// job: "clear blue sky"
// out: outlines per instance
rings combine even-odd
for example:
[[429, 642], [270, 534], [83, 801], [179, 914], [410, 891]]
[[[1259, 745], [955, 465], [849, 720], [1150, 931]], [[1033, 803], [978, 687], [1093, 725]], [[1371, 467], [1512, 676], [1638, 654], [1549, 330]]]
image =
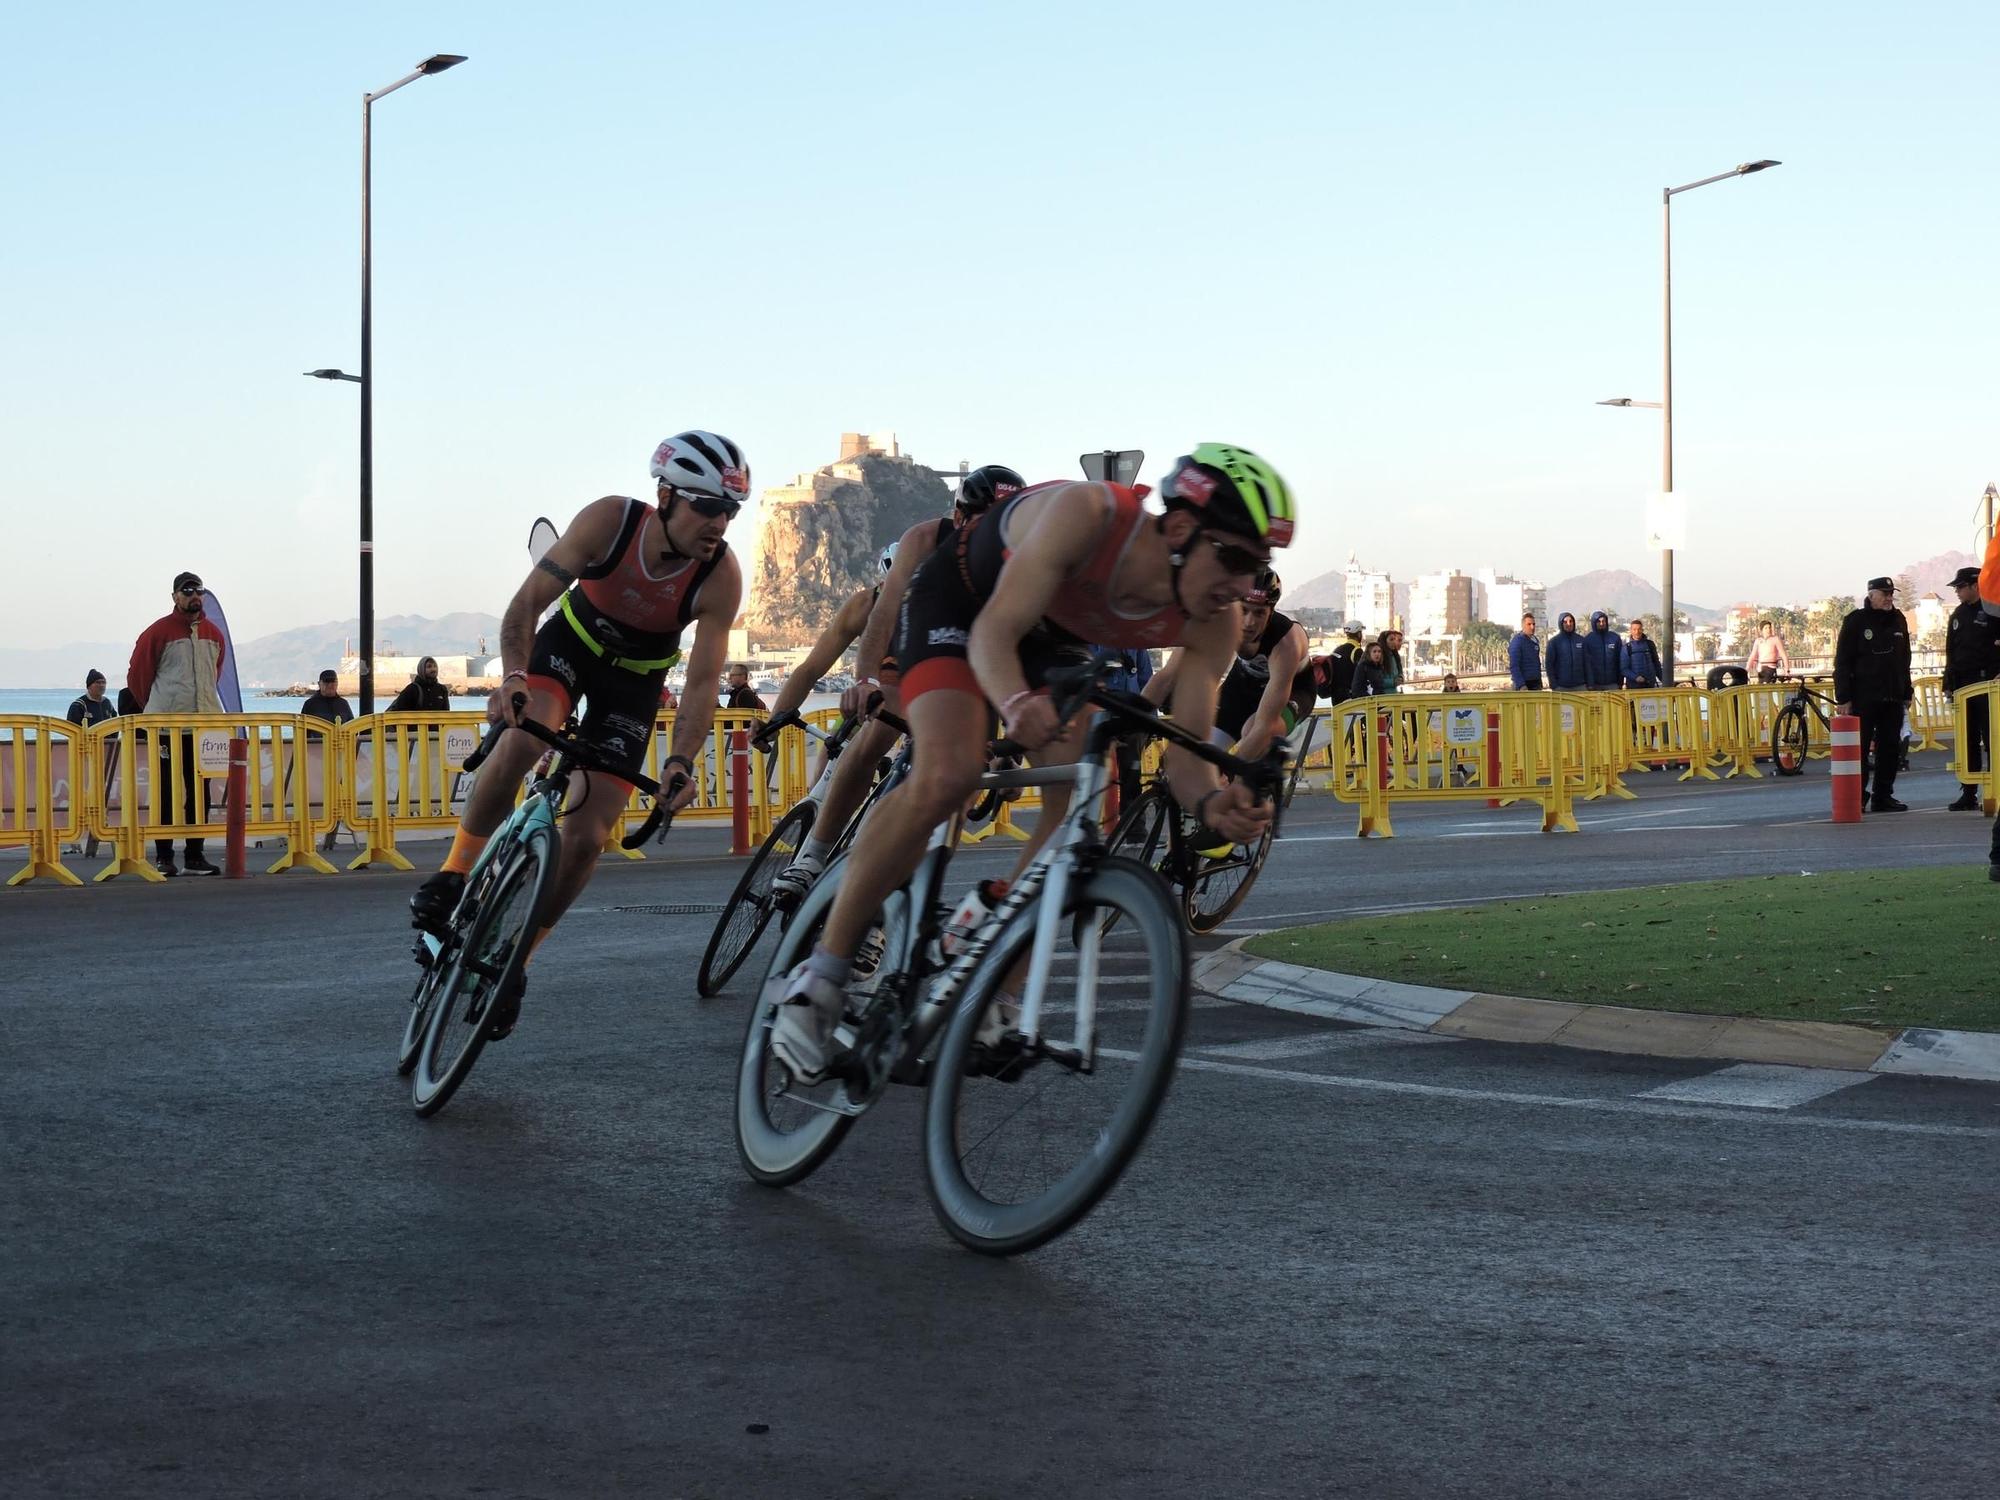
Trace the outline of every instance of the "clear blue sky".
[[500, 608], [524, 569], [528, 522], [641, 486], [653, 442], [682, 425], [713, 425], [746, 445], [760, 487], [830, 459], [842, 429], [892, 429], [925, 462], [1007, 461], [1039, 478], [1069, 473], [1082, 448], [1144, 446], [1149, 465], [1210, 437], [1264, 450], [1303, 495], [1295, 581], [1360, 555], [1396, 574], [1489, 563], [1552, 580], [1598, 566], [1656, 574], [1640, 521], [1658, 471], [1658, 415], [1595, 407], [1597, 397], [1659, 393], [1659, 189], [1768, 155], [1784, 167], [1675, 200], [1678, 481], [1693, 513], [1679, 592], [1702, 604], [1855, 589], [1868, 574], [1971, 541], [1975, 498], [2000, 473], [1998, 7], [1983, 5], [1299, 5], [876, 4], [36, 7], [12, 18], [0, 126], [7, 152], [4, 516], [16, 646], [127, 638], [162, 609], [175, 570], [203, 571], [244, 637], [354, 613], [355, 387], [301, 379], [308, 367], [357, 364], [359, 98], [437, 50], [472, 59], [376, 106], [377, 603], [381, 614]]

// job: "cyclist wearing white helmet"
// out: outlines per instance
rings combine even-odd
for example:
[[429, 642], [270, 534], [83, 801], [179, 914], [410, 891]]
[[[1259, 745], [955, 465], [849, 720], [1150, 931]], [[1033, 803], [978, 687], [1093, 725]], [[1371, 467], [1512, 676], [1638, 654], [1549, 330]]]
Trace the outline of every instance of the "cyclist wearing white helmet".
[[[1178, 461], [1159, 487], [1166, 514], [1147, 513], [1137, 490], [1116, 484], [1055, 482], [1022, 489], [961, 530], [919, 568], [902, 603], [896, 645], [903, 703], [915, 743], [910, 777], [879, 802], [858, 836], [818, 946], [786, 976], [771, 1036], [771, 1050], [800, 1082], [811, 1084], [839, 1065], [830, 1038], [842, 1011], [850, 962], [887, 896], [915, 870], [935, 826], [965, 804], [982, 774], [994, 703], [1008, 734], [1046, 764], [1077, 755], [1083, 724], [1060, 725], [1043, 686], [1048, 671], [1097, 645], [1186, 648], [1171, 708], [1177, 724], [1204, 737], [1213, 723], [1218, 686], [1235, 659], [1241, 628], [1239, 604], [1274, 548], [1292, 541], [1293, 509], [1289, 488], [1268, 463], [1244, 448], [1206, 443]], [[1223, 782], [1205, 762], [1170, 750], [1167, 767], [1177, 800], [1206, 827], [1232, 844], [1257, 838], [1272, 815], [1246, 785]], [[1060, 788], [1048, 787], [1041, 822], [1054, 826], [1067, 805]]]
[[[695, 632], [687, 673], [691, 684], [717, 681], [742, 593], [742, 572], [723, 535], [749, 495], [750, 469], [736, 444], [711, 432], [690, 430], [658, 444], [652, 458], [655, 504], [614, 494], [585, 506], [516, 592], [502, 620], [500, 704], [509, 724], [526, 717], [553, 729], [582, 704], [578, 735], [622, 767], [642, 768], [667, 670], [681, 658], [680, 639], [691, 624]], [[502, 735], [476, 783], [443, 867], [410, 900], [415, 925], [436, 932], [449, 919], [477, 855], [511, 809], [514, 790], [543, 748], [527, 735]], [[551, 895], [549, 927], [582, 890], [633, 788], [612, 774], [592, 775], [586, 800], [566, 813], [561, 863]], [[710, 693], [688, 693], [677, 716], [664, 782], [676, 768], [691, 772], [710, 732], [717, 699]], [[518, 988], [496, 1005], [494, 1033], [504, 1035], [520, 1009]], [[670, 801], [676, 811], [696, 796], [692, 779]], [[535, 622], [558, 599], [561, 605], [538, 630]], [[513, 706], [516, 695], [526, 698], [524, 714]]]

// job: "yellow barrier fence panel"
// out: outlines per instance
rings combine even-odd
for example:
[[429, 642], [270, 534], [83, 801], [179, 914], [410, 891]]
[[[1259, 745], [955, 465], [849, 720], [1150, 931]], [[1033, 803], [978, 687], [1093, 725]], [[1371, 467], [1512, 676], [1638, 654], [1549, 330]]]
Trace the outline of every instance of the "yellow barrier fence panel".
[[80, 831], [78, 791], [88, 797], [88, 769], [79, 731], [65, 720], [38, 715], [0, 716], [0, 847], [17, 847], [26, 850], [26, 864], [5, 882], [9, 887], [47, 876], [63, 885], [78, 886], [84, 882], [61, 863], [62, 841]]
[[[118, 853], [97, 880], [130, 874], [159, 879], [146, 857], [148, 842], [223, 839], [226, 831], [230, 747], [237, 740], [246, 744], [244, 831], [248, 839], [283, 838], [287, 849], [268, 869], [272, 874], [300, 864], [328, 875], [335, 869], [316, 852], [317, 836], [332, 829], [339, 812], [338, 799], [327, 786], [325, 771], [335, 744], [334, 725], [296, 715], [140, 714], [107, 721], [90, 730], [92, 807], [88, 819], [92, 833], [111, 842]], [[308, 759], [318, 768], [308, 774]]]
[[379, 862], [397, 869], [414, 868], [398, 847], [399, 834], [421, 829], [453, 829], [458, 827], [474, 778], [462, 769], [484, 737], [488, 726], [483, 714], [465, 711], [382, 713], [341, 726], [341, 774], [337, 779], [343, 798], [343, 817], [353, 828], [362, 847], [347, 868], [361, 869]]
[[1627, 704], [1626, 732], [1631, 764], [1652, 767], [1685, 766], [1679, 780], [1719, 780], [1709, 763], [1716, 758], [1715, 715], [1705, 689], [1678, 687], [1622, 690], [1620, 694]]
[[1971, 723], [1975, 715], [1986, 715], [1990, 729], [1995, 718], [2000, 716], [2000, 679], [1966, 686], [1955, 692], [1952, 706], [1954, 717], [1954, 747], [1951, 770], [1961, 784], [1979, 788], [1983, 812], [1992, 817], [2000, 808], [2000, 762], [1996, 762], [1990, 732], [1981, 770], [1973, 771], [1969, 764], [1972, 742]]
[[1952, 701], [1945, 696], [1941, 677], [1924, 677], [1913, 680], [1914, 693], [1909, 716], [1914, 748], [1921, 750], [1939, 750], [1945, 748], [1945, 735], [1955, 735], [1956, 716]]

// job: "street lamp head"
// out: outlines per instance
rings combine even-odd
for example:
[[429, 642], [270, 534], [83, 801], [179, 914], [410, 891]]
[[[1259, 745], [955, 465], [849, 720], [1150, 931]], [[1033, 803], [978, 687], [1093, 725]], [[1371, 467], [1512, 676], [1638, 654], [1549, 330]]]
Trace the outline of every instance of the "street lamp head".
[[1745, 175], [1762, 171], [1782, 164], [1779, 160], [1763, 159], [1757, 161], [1741, 164], [1736, 170], [1739, 175]]
[[1633, 398], [1625, 397], [1600, 400], [1595, 404], [1617, 407], [1629, 407], [1633, 405]]
[[310, 377], [326, 380], [342, 379], [344, 372], [330, 368], [321, 368], [302, 373]]
[[[467, 60], [466, 55], [436, 54], [417, 65], [417, 71], [426, 76], [431, 76], [449, 69]], [[1763, 165], [1773, 165], [1776, 163], [1764, 163]], [[1754, 166], [1744, 170], [1755, 170]]]

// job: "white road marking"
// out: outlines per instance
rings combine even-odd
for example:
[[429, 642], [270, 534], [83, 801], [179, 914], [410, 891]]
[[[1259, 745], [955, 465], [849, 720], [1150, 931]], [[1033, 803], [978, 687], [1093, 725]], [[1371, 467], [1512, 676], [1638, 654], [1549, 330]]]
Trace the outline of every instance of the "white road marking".
[[1380, 1046], [1459, 1042], [1459, 1038], [1406, 1030], [1359, 1027], [1275, 1038], [1268, 1038], [1229, 1044], [1199, 1046], [1196, 1050], [1206, 1055], [1254, 1061], [1295, 1057], [1333, 1050], [1361, 1050]]
[[[1750, 1114], [1718, 1108], [1632, 1099], [1550, 1096], [1295, 1071], [1183, 1056], [1178, 1065], [1184, 1071], [1212, 1073], [1318, 1087], [1441, 1099], [1709, 1121], [1756, 1122], [1768, 1125], [1900, 1135], [2000, 1140], [2000, 1128], [1923, 1124], [1771, 1111]], [[1130, 1062], [1138, 1059], [1137, 1052], [1099, 1047], [1099, 1056]]]
[[1641, 1092], [1635, 1097], [1760, 1109], [1789, 1109], [1835, 1092], [1873, 1080], [1877, 1076], [1871, 1072], [1763, 1064], [1743, 1063]]

